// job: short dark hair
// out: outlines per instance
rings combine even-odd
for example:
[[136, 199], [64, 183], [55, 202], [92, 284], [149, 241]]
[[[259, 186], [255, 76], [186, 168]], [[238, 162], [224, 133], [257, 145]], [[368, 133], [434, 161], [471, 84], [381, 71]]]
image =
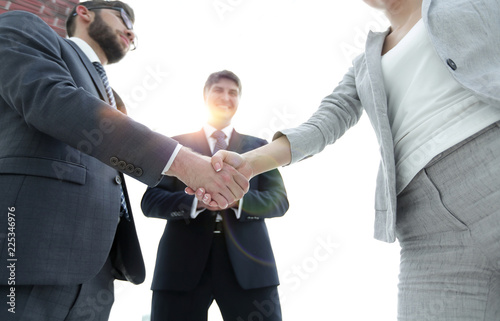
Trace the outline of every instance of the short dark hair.
[[66, 30], [69, 37], [73, 36], [75, 32], [76, 27], [75, 22], [75, 18], [76, 8], [81, 5], [87, 7], [85, 8], [91, 9], [97, 7], [114, 7], [123, 8], [132, 21], [133, 22], [135, 21], [135, 17], [133, 9], [127, 4], [120, 1], [107, 1], [101, 0], [99, 1], [88, 1], [82, 2], [75, 6], [69, 15], [66, 22]]
[[204, 98], [206, 98], [206, 95], [212, 86], [214, 84], [220, 81], [221, 78], [225, 78], [233, 81], [237, 84], [239, 91], [239, 95], [241, 96], [242, 91], [242, 87], [241, 82], [237, 75], [230, 71], [226, 70], [221, 70], [223, 71], [215, 72], [209, 75], [208, 79], [206, 81], [203, 92]]

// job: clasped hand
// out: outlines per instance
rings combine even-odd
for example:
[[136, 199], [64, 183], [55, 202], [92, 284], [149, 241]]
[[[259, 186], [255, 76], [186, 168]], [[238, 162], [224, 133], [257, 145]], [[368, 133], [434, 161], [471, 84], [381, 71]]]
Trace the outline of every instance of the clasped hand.
[[[219, 208], [223, 209], [229, 207], [227, 206], [242, 198], [244, 194], [248, 191], [249, 181], [253, 176], [253, 172], [249, 164], [242, 155], [232, 152], [224, 150], [220, 150], [215, 154], [212, 157], [210, 162], [215, 173], [222, 175], [224, 175], [225, 170], [230, 172], [234, 170], [240, 174], [236, 176], [235, 181], [238, 180], [237, 184], [241, 189], [229, 186], [232, 184], [231, 179], [224, 179], [229, 184], [226, 186], [221, 186], [214, 190], [209, 190], [206, 186], [197, 188], [187, 187], [184, 191], [190, 195], [194, 195], [200, 201], [204, 203], [207, 207], [214, 208]], [[232, 195], [226, 194], [222, 190], [228, 186]], [[242, 182], [241, 177], [244, 177], [245, 182]]]

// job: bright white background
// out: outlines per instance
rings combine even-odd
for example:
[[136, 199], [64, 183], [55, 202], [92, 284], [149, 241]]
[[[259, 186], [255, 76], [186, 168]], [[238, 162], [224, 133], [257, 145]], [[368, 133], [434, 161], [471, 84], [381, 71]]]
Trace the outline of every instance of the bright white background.
[[[349, 67], [352, 59], [362, 51], [368, 30], [384, 31], [389, 24], [380, 13], [372, 10], [361, 0], [219, 0], [161, 1], [127, 0], [136, 12], [135, 29], [139, 38], [139, 48], [117, 65], [107, 67], [111, 84], [122, 96], [128, 106], [130, 116], [153, 129], [169, 136], [199, 130], [206, 117], [202, 95], [203, 84], [211, 72], [228, 69], [236, 73], [243, 82], [243, 93], [238, 112], [233, 121], [236, 128], [240, 132], [269, 139], [276, 130], [298, 125], [311, 115], [324, 97], [332, 91]], [[377, 142], [365, 114], [359, 123], [335, 144], [319, 154], [298, 164], [280, 169], [287, 188], [291, 208], [284, 217], [267, 221], [281, 279], [280, 292], [284, 321], [316, 320], [396, 320], [398, 257], [398, 244], [386, 244], [373, 239], [375, 177], [379, 159]], [[128, 178], [131, 200], [147, 270], [146, 282], [138, 286], [115, 281], [116, 297], [110, 320], [148, 320], [151, 296], [150, 286], [154, 268], [157, 246], [165, 225], [165, 221], [143, 217], [139, 204], [147, 186]], [[222, 320], [215, 303], [208, 314], [211, 321]]]

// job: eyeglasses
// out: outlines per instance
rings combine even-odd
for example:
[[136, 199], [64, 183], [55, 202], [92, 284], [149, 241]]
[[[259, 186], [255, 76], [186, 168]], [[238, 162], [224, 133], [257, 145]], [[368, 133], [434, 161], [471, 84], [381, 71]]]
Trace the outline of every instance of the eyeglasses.
[[132, 21], [124, 9], [120, 7], [111, 7], [103, 6], [100, 6], [96, 7], [87, 8], [88, 10], [103, 9], [107, 9], [119, 11], [121, 15], [121, 17], [127, 29], [132, 30], [133, 28], [133, 23]]
[[[126, 12], [125, 9], [118, 7], [99, 6], [97, 7], [86, 8], [89, 10], [102, 9], [108, 9], [118, 11], [120, 12], [121, 19], [128, 30], [133, 30], [133, 23], [129, 16]], [[134, 39], [131, 44], [132, 45], [131, 50], [135, 50], [137, 47], [137, 35], [135, 35]], [[76, 11], [73, 15], [73, 17], [77, 15]]]

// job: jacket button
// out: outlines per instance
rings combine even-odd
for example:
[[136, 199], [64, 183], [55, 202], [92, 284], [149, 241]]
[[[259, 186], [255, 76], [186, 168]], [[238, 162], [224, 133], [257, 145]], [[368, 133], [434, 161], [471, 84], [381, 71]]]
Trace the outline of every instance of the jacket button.
[[448, 65], [452, 70], [456, 70], [457, 69], [457, 65], [455, 63], [452, 59], [447, 59], [446, 61]]
[[117, 157], [111, 157], [110, 160], [111, 165], [115, 166], [117, 165], [119, 161]]
[[142, 168], [135, 168], [134, 171], [134, 175], [138, 177], [142, 176], [143, 175], [143, 171]]
[[125, 170], [127, 173], [131, 173], [134, 172], [135, 167], [131, 164], [128, 164], [125, 169]]
[[116, 184], [121, 185], [122, 181], [120, 176], [118, 174], [115, 178], [115, 180]]
[[124, 170], [125, 169], [127, 165], [125, 161], [119, 161], [117, 165], [120, 170]]

